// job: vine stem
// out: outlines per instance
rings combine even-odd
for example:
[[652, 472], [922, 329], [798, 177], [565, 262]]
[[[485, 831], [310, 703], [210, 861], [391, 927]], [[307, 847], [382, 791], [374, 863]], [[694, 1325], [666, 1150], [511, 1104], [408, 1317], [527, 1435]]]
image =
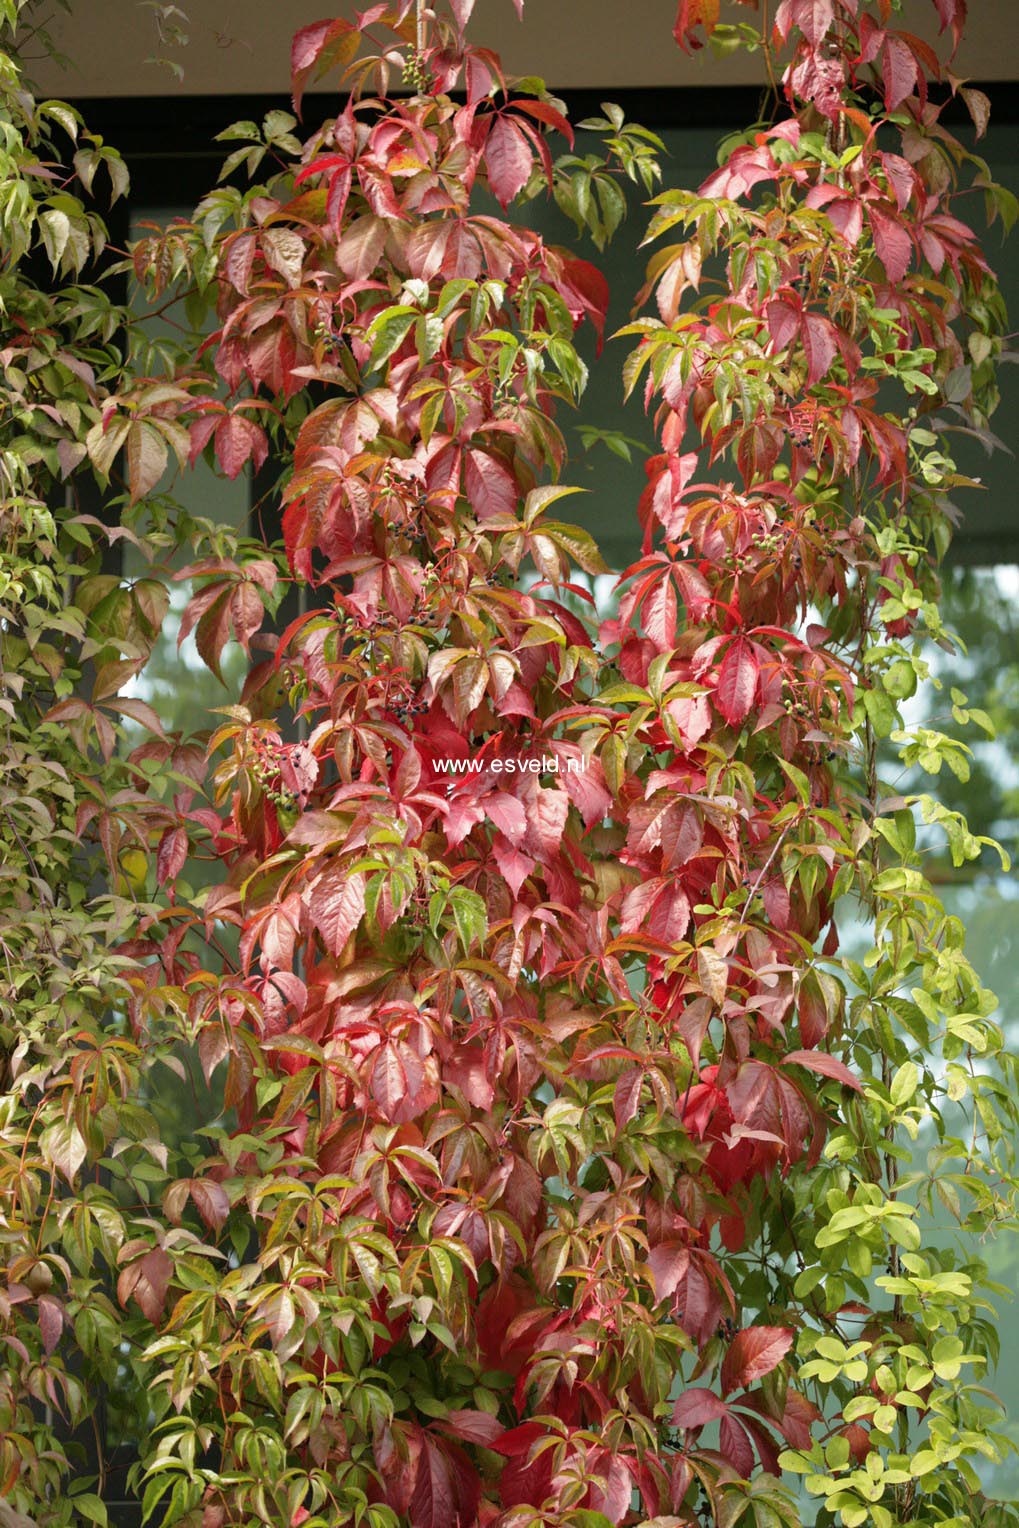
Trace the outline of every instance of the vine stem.
[[425, 43], [425, 0], [416, 0], [416, 47], [419, 58], [423, 51]]
[[761, 34], [762, 50], [770, 85], [776, 104], [781, 102], [782, 97], [775, 73], [771, 47], [768, 36], [770, 25], [769, 5], [771, 0], [762, 0], [761, 9]]

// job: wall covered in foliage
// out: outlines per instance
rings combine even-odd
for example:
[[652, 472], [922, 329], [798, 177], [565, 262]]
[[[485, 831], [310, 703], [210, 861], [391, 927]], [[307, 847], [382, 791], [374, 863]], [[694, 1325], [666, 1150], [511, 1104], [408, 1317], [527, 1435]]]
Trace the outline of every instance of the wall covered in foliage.
[[[952, 733], [904, 726], [903, 706], [931, 677], [927, 643], [952, 644], [939, 612], [937, 569], [955, 521], [952, 427], [987, 433], [1006, 320], [967, 208], [1012, 221], [1015, 205], [941, 119], [958, 92], [982, 131], [988, 102], [951, 74], [964, 0], [935, 0], [946, 57], [901, 27], [891, 0], [785, 0], [723, 27], [714, 0], [682, 0], [673, 32], [680, 47], [763, 48], [773, 86], [768, 118], [728, 143], [704, 186], [660, 190], [655, 137], [606, 107], [599, 156], [578, 155], [561, 101], [469, 42], [470, 0], [435, 15], [406, 3], [306, 27], [293, 42], [294, 95], [336, 69], [347, 92], [340, 114], [302, 142], [295, 116], [234, 125], [225, 176], [192, 217], [136, 244], [127, 263], [158, 305], [182, 300], [189, 333], [167, 366], [98, 284], [105, 235], [91, 198], [126, 189], [122, 162], [63, 105], [31, 99], [12, 60], [4, 66], [2, 506], [2, 1022], [0, 1491], [18, 1523], [106, 1522], [112, 1475], [92, 1434], [134, 1437], [143, 1520], [167, 1524], [555, 1528], [1015, 1523], [1016, 1511], [985, 1499], [982, 1471], [1006, 1446], [989, 1381], [998, 1333], [979, 1237], [1015, 1220], [1016, 1065], [925, 869], [934, 840], [961, 866], [990, 846], [932, 794], [904, 794], [884, 766], [966, 777], [967, 745]], [[607, 570], [589, 534], [566, 518], [571, 475], [561, 423], [587, 383], [578, 333], [603, 334], [608, 291], [592, 255], [622, 224], [628, 184], [651, 198], [648, 265], [619, 386], [641, 393], [660, 439], [628, 507], [644, 537], [607, 616], [594, 610], [590, 580]], [[192, 594], [180, 629], [217, 676], [230, 643], [251, 659], [243, 689], [209, 739], [169, 735], [136, 686], [168, 609], [165, 564], [185, 547]], [[176, 507], [166, 472], [205, 457], [228, 479], [275, 462], [280, 479], [247, 538]], [[551, 194], [589, 237], [585, 256], [529, 229], [528, 203]], [[854, 916], [869, 928], [865, 960], [843, 954], [838, 924]], [[151, 576], [123, 578], [112, 558], [125, 539], [151, 561]], [[989, 722], [956, 690], [945, 703], [959, 729]], [[91, 479], [104, 489], [102, 516], [83, 509]]]

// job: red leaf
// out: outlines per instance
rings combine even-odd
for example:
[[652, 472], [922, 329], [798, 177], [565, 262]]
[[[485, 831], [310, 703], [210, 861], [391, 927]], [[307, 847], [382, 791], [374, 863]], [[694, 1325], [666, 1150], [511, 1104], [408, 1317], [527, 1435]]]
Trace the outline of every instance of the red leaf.
[[782, 298], [776, 298], [767, 304], [766, 316], [773, 346], [776, 351], [788, 349], [799, 332], [801, 324], [801, 308]]
[[133, 1297], [147, 1319], [153, 1324], [157, 1323], [164, 1309], [169, 1282], [173, 1269], [173, 1262], [166, 1250], [156, 1247], [132, 1263], [122, 1271], [118, 1279], [117, 1292], [121, 1305], [126, 1306], [128, 1299]]
[[559, 288], [577, 322], [584, 315], [590, 320], [598, 338], [600, 348], [609, 302], [609, 289], [607, 281], [600, 270], [588, 261], [578, 258], [563, 259]]
[[528, 830], [524, 842], [525, 850], [539, 857], [546, 862], [551, 862], [559, 851], [568, 816], [569, 799], [566, 793], [557, 789], [539, 786], [529, 803]]
[[439, 1423], [443, 1430], [466, 1442], [471, 1442], [490, 1447], [503, 1435], [503, 1428], [496, 1418], [486, 1412], [472, 1409], [453, 1409]]
[[492, 852], [500, 871], [515, 898], [519, 896], [521, 886], [535, 868], [536, 860], [497, 838], [493, 841]]
[[[723, 1301], [718, 1282], [723, 1277], [714, 1258], [710, 1254], [692, 1251], [686, 1275], [677, 1287], [673, 1302], [673, 1315], [676, 1322], [702, 1347], [716, 1329], [723, 1308]], [[728, 1302], [732, 1307], [731, 1293]], [[709, 1267], [717, 1277], [708, 1272]]]
[[547, 1430], [540, 1422], [529, 1421], [502, 1432], [492, 1446], [498, 1452], [509, 1458], [519, 1458], [528, 1454], [534, 1443], [547, 1436]]
[[258, 240], [256, 234], [246, 232], [231, 236], [227, 245], [222, 267], [229, 281], [242, 296], [247, 296], [255, 257], [258, 247]]
[[517, 110], [524, 112], [545, 124], [554, 128], [565, 136], [571, 148], [574, 144], [574, 136], [572, 127], [567, 118], [546, 102], [526, 99], [514, 99], [511, 104]]
[[227, 414], [218, 424], [215, 431], [215, 448], [216, 456], [224, 472], [232, 480], [238, 476], [250, 458], [256, 471], [261, 467], [267, 457], [268, 445], [264, 431], [252, 420], [240, 414]]
[[387, 1426], [380, 1430], [374, 1446], [375, 1460], [382, 1473], [386, 1503], [402, 1516], [406, 1515], [415, 1486], [417, 1473], [423, 1450], [423, 1434], [419, 1428], [405, 1424], [402, 1429], [402, 1447], [396, 1447], [391, 1429]]
[[507, 206], [523, 188], [530, 176], [533, 160], [532, 152], [526, 137], [507, 115], [499, 115], [489, 133], [485, 149], [485, 160], [490, 188], [503, 207]]
[[892, 215], [871, 206], [869, 215], [876, 253], [884, 266], [889, 282], [894, 285], [901, 281], [909, 266], [912, 255], [912, 242], [908, 233], [900, 221]]
[[681, 698], [670, 701], [667, 707], [669, 713], [676, 723], [684, 742], [688, 748], [693, 748], [709, 730], [711, 725], [710, 709], [707, 694]]
[[690, 52], [703, 46], [701, 41], [693, 38], [691, 34], [696, 27], [702, 26], [709, 38], [718, 22], [720, 9], [719, 0], [679, 0], [677, 14], [673, 29], [674, 38], [684, 51]]
[[704, 619], [710, 610], [712, 602], [711, 590], [703, 574], [692, 563], [675, 563], [672, 572], [690, 618], [694, 623]]
[[749, 1479], [753, 1471], [754, 1461], [753, 1449], [746, 1430], [741, 1421], [734, 1416], [729, 1416], [722, 1419], [720, 1429], [719, 1450], [742, 1479]]
[[337, 262], [344, 274], [354, 280], [364, 280], [370, 277], [376, 269], [386, 241], [390, 226], [385, 219], [365, 214], [352, 222], [339, 241], [336, 251]]
[[627, 1458], [605, 1449], [596, 1452], [593, 1458], [589, 1455], [593, 1471], [605, 1484], [592, 1487], [591, 1505], [595, 1514], [600, 1514], [613, 1524], [620, 1525], [628, 1518], [633, 1493], [634, 1481], [629, 1469]]
[[219, 1021], [201, 1030], [198, 1045], [200, 1063], [207, 1085], [213, 1074], [222, 1061], [226, 1060], [230, 1052], [229, 1041]]
[[614, 1111], [617, 1130], [621, 1131], [629, 1121], [635, 1117], [639, 1104], [643, 1081], [643, 1073], [639, 1067], [631, 1067], [624, 1071], [617, 1080], [614, 1091]]
[[210, 1178], [197, 1178], [190, 1181], [190, 1191], [191, 1197], [201, 1219], [210, 1230], [217, 1231], [222, 1227], [229, 1213], [230, 1201], [226, 1191], [221, 1184]]
[[952, 27], [954, 45], [958, 46], [967, 16], [967, 0], [934, 0], [935, 5], [941, 22], [940, 31], [944, 32], [947, 27]]
[[985, 134], [989, 123], [991, 112], [991, 103], [989, 97], [981, 90], [969, 87], [963, 87], [959, 92], [966, 105], [976, 129], [976, 138], [982, 138]]
[[620, 924], [623, 932], [635, 932], [645, 927], [656, 938], [668, 943], [684, 938], [690, 919], [690, 906], [689, 899], [678, 881], [658, 876], [631, 888], [624, 897], [620, 912]]
[[891, 113], [910, 96], [922, 74], [918, 62], [908, 44], [895, 35], [886, 35], [882, 52], [882, 73], [884, 84], [884, 97], [886, 109]]
[[727, 1403], [706, 1388], [695, 1388], [684, 1391], [677, 1400], [673, 1408], [672, 1421], [677, 1427], [690, 1428], [699, 1427], [728, 1416], [729, 1410]]
[[[220, 659], [230, 635], [230, 602], [232, 590], [228, 587], [219, 589], [210, 606], [201, 617], [195, 631], [195, 643], [202, 660], [214, 675], [223, 683]], [[186, 635], [186, 628], [183, 622], [178, 635], [178, 644]]]
[[425, 1437], [414, 1488], [407, 1515], [414, 1528], [454, 1528], [459, 1521], [457, 1496], [451, 1476], [448, 1462], [440, 1449], [432, 1439]]
[[759, 663], [753, 644], [739, 636], [730, 645], [720, 666], [715, 694], [716, 703], [726, 721], [731, 725], [741, 723], [748, 714], [753, 704], [757, 691], [760, 669]]
[[813, 1423], [821, 1420], [821, 1415], [816, 1406], [799, 1392], [791, 1389], [787, 1392], [784, 1414], [777, 1425], [783, 1436], [792, 1448], [809, 1449], [811, 1438], [811, 1427]]
[[243, 581], [236, 586], [230, 600], [230, 612], [231, 622], [236, 639], [250, 657], [250, 640], [261, 628], [265, 615], [265, 609], [255, 583], [251, 581]]
[[777, 1327], [751, 1326], [738, 1332], [727, 1350], [720, 1375], [721, 1388], [725, 1395], [739, 1388], [746, 1388], [778, 1366], [793, 1345], [794, 1335], [793, 1330]]
[[434, 1089], [427, 1087], [423, 1063], [417, 1054], [407, 1045], [397, 1040], [379, 1047], [371, 1075], [371, 1093], [384, 1116], [392, 1124], [406, 1123], [428, 1105], [434, 1095]]
[[472, 508], [479, 519], [501, 515], [514, 515], [520, 494], [518, 484], [506, 464], [497, 457], [483, 450], [470, 449], [464, 455], [464, 489]]
[[566, 792], [583, 819], [586, 829], [603, 819], [611, 808], [612, 797], [606, 787], [602, 765], [597, 758], [590, 758], [586, 768], [570, 768], [582, 760], [579, 750], [567, 752], [563, 744], [555, 750], [565, 771], [562, 777]]
[[802, 341], [808, 365], [807, 384], [811, 387], [827, 374], [837, 350], [836, 329], [831, 321], [817, 314], [804, 314], [802, 326]]
[[665, 1242], [653, 1248], [649, 1255], [649, 1263], [652, 1274], [655, 1294], [658, 1300], [668, 1299], [674, 1293], [686, 1276], [689, 1268], [690, 1256], [689, 1249], [683, 1244], [676, 1242]]
[[650, 594], [643, 603], [642, 618], [645, 631], [660, 652], [670, 651], [676, 646], [678, 606], [676, 590], [672, 580], [667, 573], [662, 577], [658, 578]]
[[53, 1353], [59, 1341], [62, 1331], [64, 1318], [62, 1305], [54, 1296], [42, 1294], [38, 1298], [38, 1320], [45, 1353], [49, 1355]]
[[188, 849], [188, 837], [186, 829], [182, 827], [172, 827], [166, 829], [159, 842], [156, 859], [156, 871], [158, 884], [163, 885], [176, 879], [186, 860]]
[[822, 1040], [828, 1028], [828, 1011], [823, 992], [816, 976], [808, 972], [800, 987], [797, 1004], [800, 1026], [800, 1034], [805, 1049], [810, 1050]]
[[827, 1052], [814, 1050], [797, 1050], [787, 1054], [783, 1059], [782, 1065], [800, 1065], [816, 1073], [840, 1082], [856, 1091], [862, 1091], [862, 1084], [853, 1072], [840, 1060]]
[[305, 84], [313, 74], [317, 77], [333, 65], [349, 62], [357, 52], [361, 34], [347, 20], [330, 18], [313, 23], [298, 30], [293, 38], [291, 49], [291, 73], [294, 110], [299, 113]]

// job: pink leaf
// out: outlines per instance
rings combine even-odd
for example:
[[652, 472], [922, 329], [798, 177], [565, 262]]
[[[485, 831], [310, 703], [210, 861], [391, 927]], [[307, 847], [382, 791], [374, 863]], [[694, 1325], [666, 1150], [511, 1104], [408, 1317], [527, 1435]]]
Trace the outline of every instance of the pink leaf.
[[532, 151], [525, 136], [507, 115], [499, 115], [488, 134], [485, 153], [490, 188], [503, 207], [507, 206], [523, 188], [530, 176], [533, 160]]
[[912, 242], [907, 231], [897, 218], [872, 206], [869, 214], [876, 252], [884, 267], [890, 283], [895, 284], [901, 281], [909, 266], [912, 254]]
[[700, 1427], [710, 1422], [720, 1420], [728, 1415], [729, 1409], [725, 1402], [708, 1389], [702, 1388], [693, 1388], [685, 1391], [676, 1401], [672, 1415], [674, 1425], [684, 1428]]
[[294, 109], [299, 113], [305, 84], [313, 74], [320, 75], [333, 63], [349, 62], [357, 50], [361, 35], [347, 20], [330, 18], [315, 22], [298, 30], [293, 38], [291, 49], [291, 74]]
[[566, 824], [570, 800], [564, 791], [539, 786], [529, 804], [528, 821], [528, 831], [524, 843], [526, 850], [547, 862], [552, 860], [558, 853]]
[[840, 1082], [856, 1091], [862, 1091], [862, 1084], [856, 1075], [840, 1060], [827, 1052], [814, 1050], [797, 1050], [787, 1054], [783, 1060], [783, 1065], [800, 1065], [816, 1073]]
[[459, 29], [462, 34], [467, 25], [475, 5], [475, 0], [450, 0], [450, 6]]
[[365, 887], [363, 877], [359, 874], [351, 875], [340, 869], [335, 869], [316, 882], [311, 894], [309, 908], [312, 920], [320, 933], [329, 953], [339, 955], [350, 935], [360, 922], [365, 909]]
[[284, 1288], [273, 1293], [262, 1305], [259, 1313], [265, 1321], [273, 1346], [277, 1347], [284, 1341], [294, 1324], [296, 1314], [293, 1299], [289, 1291]]
[[45, 1352], [47, 1356], [53, 1353], [59, 1341], [63, 1326], [63, 1308], [58, 1300], [50, 1295], [39, 1295], [38, 1300], [38, 1319]]
[[804, 314], [802, 329], [802, 341], [808, 365], [807, 386], [812, 386], [827, 374], [836, 353], [837, 347], [835, 327], [830, 320], [815, 314]]
[[775, 17], [775, 27], [782, 39], [786, 40], [794, 26], [798, 28], [812, 50], [818, 51], [834, 20], [834, 9], [833, 0], [782, 0]]

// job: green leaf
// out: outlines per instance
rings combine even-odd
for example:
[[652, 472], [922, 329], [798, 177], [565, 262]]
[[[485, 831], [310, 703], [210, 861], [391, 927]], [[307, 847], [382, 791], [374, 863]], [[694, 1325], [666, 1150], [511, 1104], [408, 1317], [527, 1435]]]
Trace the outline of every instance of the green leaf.
[[892, 1103], [898, 1106], [905, 1104], [915, 1095], [919, 1084], [919, 1072], [915, 1063], [908, 1061], [898, 1068], [892, 1080], [889, 1091]]
[[40, 1137], [39, 1146], [45, 1160], [66, 1177], [72, 1187], [87, 1154], [86, 1143], [77, 1126], [73, 1122], [62, 1120], [46, 1128]]
[[416, 309], [403, 305], [388, 308], [372, 322], [367, 331], [367, 338], [371, 345], [369, 368], [375, 370], [382, 366], [402, 344], [419, 315]]
[[98, 1525], [102, 1528], [108, 1528], [109, 1521], [107, 1508], [99, 1496], [92, 1492], [85, 1492], [71, 1496], [75, 1512], [90, 1522]]

